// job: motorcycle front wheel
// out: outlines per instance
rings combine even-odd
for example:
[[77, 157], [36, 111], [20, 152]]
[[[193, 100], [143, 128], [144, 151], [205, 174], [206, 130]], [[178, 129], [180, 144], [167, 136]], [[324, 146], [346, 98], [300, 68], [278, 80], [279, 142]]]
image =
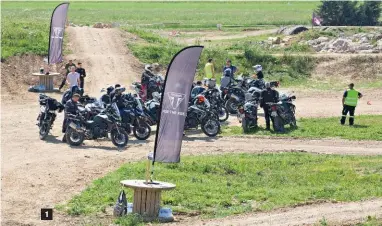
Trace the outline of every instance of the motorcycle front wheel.
[[83, 142], [85, 138], [84, 133], [79, 132], [70, 127], [68, 127], [66, 132], [65, 134], [67, 143], [72, 146], [80, 146]]
[[207, 136], [211, 137], [215, 137], [220, 131], [220, 124], [218, 120], [214, 119], [209, 119], [204, 122], [203, 122], [201, 126], [202, 130]]
[[122, 148], [126, 146], [128, 142], [128, 135], [126, 131], [122, 129], [116, 130], [118, 129], [113, 129], [111, 132], [111, 139], [113, 144], [119, 148]]
[[236, 114], [237, 112], [238, 103], [237, 102], [235, 99], [232, 98], [228, 100], [227, 101], [225, 106], [226, 108], [230, 114]]
[[225, 122], [229, 117], [229, 112], [227, 108], [223, 106], [218, 110], [219, 112], [218, 111], [219, 121], [221, 122]]
[[39, 138], [42, 140], [44, 140], [47, 136], [48, 135], [50, 130], [50, 126], [49, 123], [43, 122], [41, 122], [39, 126]]
[[148, 139], [151, 134], [151, 128], [149, 124], [145, 122], [140, 122], [142, 123], [136, 123], [136, 125], [134, 125], [133, 132], [135, 137], [139, 140], [144, 140]]

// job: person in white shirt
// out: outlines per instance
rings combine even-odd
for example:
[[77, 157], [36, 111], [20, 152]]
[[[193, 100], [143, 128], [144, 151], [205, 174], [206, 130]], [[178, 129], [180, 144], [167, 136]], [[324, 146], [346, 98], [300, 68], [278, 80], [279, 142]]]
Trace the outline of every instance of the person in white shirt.
[[80, 74], [76, 72], [76, 69], [73, 65], [70, 69], [71, 71], [72, 72], [68, 73], [66, 81], [70, 88], [74, 86], [80, 86]]

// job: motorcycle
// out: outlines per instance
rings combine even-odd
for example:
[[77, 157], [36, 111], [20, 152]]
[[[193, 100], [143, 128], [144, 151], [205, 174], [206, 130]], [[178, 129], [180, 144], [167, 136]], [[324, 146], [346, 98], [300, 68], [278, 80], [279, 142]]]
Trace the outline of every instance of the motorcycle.
[[39, 136], [41, 140], [44, 140], [53, 126], [53, 124], [57, 116], [56, 111], [61, 112], [64, 110], [64, 106], [55, 99], [48, 96], [44, 94], [40, 94], [39, 96], [40, 112], [37, 119], [38, 122], [37, 125], [39, 128]]
[[[164, 84], [164, 79], [162, 75], [155, 75], [154, 77], [150, 78], [147, 88], [147, 96], [146, 100], [150, 100], [153, 98], [152, 95], [154, 92], [161, 93], [162, 93]], [[143, 91], [142, 90], [142, 84], [139, 82], [133, 82], [131, 87], [137, 94], [138, 92], [139, 97], [143, 99], [144, 95]]]
[[288, 124], [293, 128], [297, 128], [297, 125], [295, 115], [295, 106], [292, 102], [297, 98], [294, 96], [292, 96], [284, 94], [280, 95], [279, 102], [277, 103], [267, 103], [269, 107], [269, 110], [271, 118], [272, 118], [274, 131], [280, 132], [284, 132], [284, 126]]
[[146, 115], [146, 122], [151, 126], [156, 125], [159, 119], [160, 111], [160, 103], [161, 97], [159, 93], [155, 92], [153, 94], [153, 99], [150, 100], [145, 103], [144, 104], [144, 112]]
[[207, 136], [211, 137], [215, 137], [220, 131], [220, 125], [218, 117], [212, 110], [211, 112], [211, 107], [209, 101], [202, 95], [198, 95], [196, 99], [194, 104], [188, 107], [187, 114], [185, 121], [185, 130], [190, 129], [198, 129], [199, 124], [202, 130]]
[[151, 134], [151, 128], [147, 121], [147, 116], [144, 111], [144, 107], [143, 102], [138, 95], [124, 94], [122, 97], [125, 103], [125, 107], [122, 109], [120, 109], [122, 113], [122, 127], [130, 134], [132, 130], [135, 137], [139, 140], [144, 140], [148, 139]]
[[83, 113], [87, 111], [80, 112], [75, 115], [71, 114], [67, 114], [68, 126], [65, 134], [67, 143], [74, 146], [78, 146], [82, 144], [85, 139], [90, 140], [94, 140], [100, 138], [107, 138], [110, 132], [112, 143], [116, 146], [120, 148], [127, 146], [128, 140], [128, 135], [126, 131], [122, 128], [121, 123], [121, 117], [116, 102], [112, 104], [107, 106], [107, 108], [102, 112], [96, 115], [93, 120], [87, 120]]
[[215, 87], [211, 88], [210, 87], [202, 93], [207, 99], [210, 102], [212, 110], [215, 111], [219, 118], [219, 121], [222, 122], [227, 121], [229, 117], [229, 113], [228, 109], [224, 106], [224, 102], [222, 98], [221, 99], [221, 94], [219, 90]]
[[230, 79], [233, 80], [230, 84], [222, 89], [222, 92], [223, 100], [225, 100], [225, 106], [231, 115], [232, 114], [236, 114], [238, 105], [243, 104], [244, 104], [245, 98], [245, 94], [247, 91], [249, 87], [248, 86], [249, 79], [245, 77], [240, 77], [237, 79]]
[[258, 126], [258, 119], [257, 115], [258, 105], [259, 99], [258, 92], [253, 92], [251, 93], [247, 93], [245, 97], [246, 99], [244, 105], [240, 105], [238, 108], [238, 113], [237, 118], [238, 116], [239, 121], [242, 125], [243, 131], [245, 133], [249, 132], [252, 129], [256, 129]]

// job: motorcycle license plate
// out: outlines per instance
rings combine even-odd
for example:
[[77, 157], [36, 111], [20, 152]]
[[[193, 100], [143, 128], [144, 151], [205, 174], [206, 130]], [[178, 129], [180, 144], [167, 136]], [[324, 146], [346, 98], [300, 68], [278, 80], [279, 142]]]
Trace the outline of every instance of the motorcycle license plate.
[[277, 116], [277, 112], [273, 111], [271, 114], [272, 117], [276, 117]]
[[75, 123], [71, 122], [70, 122], [69, 126], [73, 129], [76, 129], [77, 127]]

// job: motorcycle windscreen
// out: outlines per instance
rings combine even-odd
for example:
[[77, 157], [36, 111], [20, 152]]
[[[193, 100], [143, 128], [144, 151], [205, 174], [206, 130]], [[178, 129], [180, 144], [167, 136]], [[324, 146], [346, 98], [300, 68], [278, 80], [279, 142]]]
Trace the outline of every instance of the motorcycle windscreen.
[[221, 83], [221, 87], [226, 87], [230, 84], [231, 78], [226, 76], [224, 76], [223, 78], [222, 76]]
[[113, 110], [113, 112], [115, 113], [116, 117], [117, 115], [120, 119], [121, 115], [116, 103], [113, 103], [111, 106]]

